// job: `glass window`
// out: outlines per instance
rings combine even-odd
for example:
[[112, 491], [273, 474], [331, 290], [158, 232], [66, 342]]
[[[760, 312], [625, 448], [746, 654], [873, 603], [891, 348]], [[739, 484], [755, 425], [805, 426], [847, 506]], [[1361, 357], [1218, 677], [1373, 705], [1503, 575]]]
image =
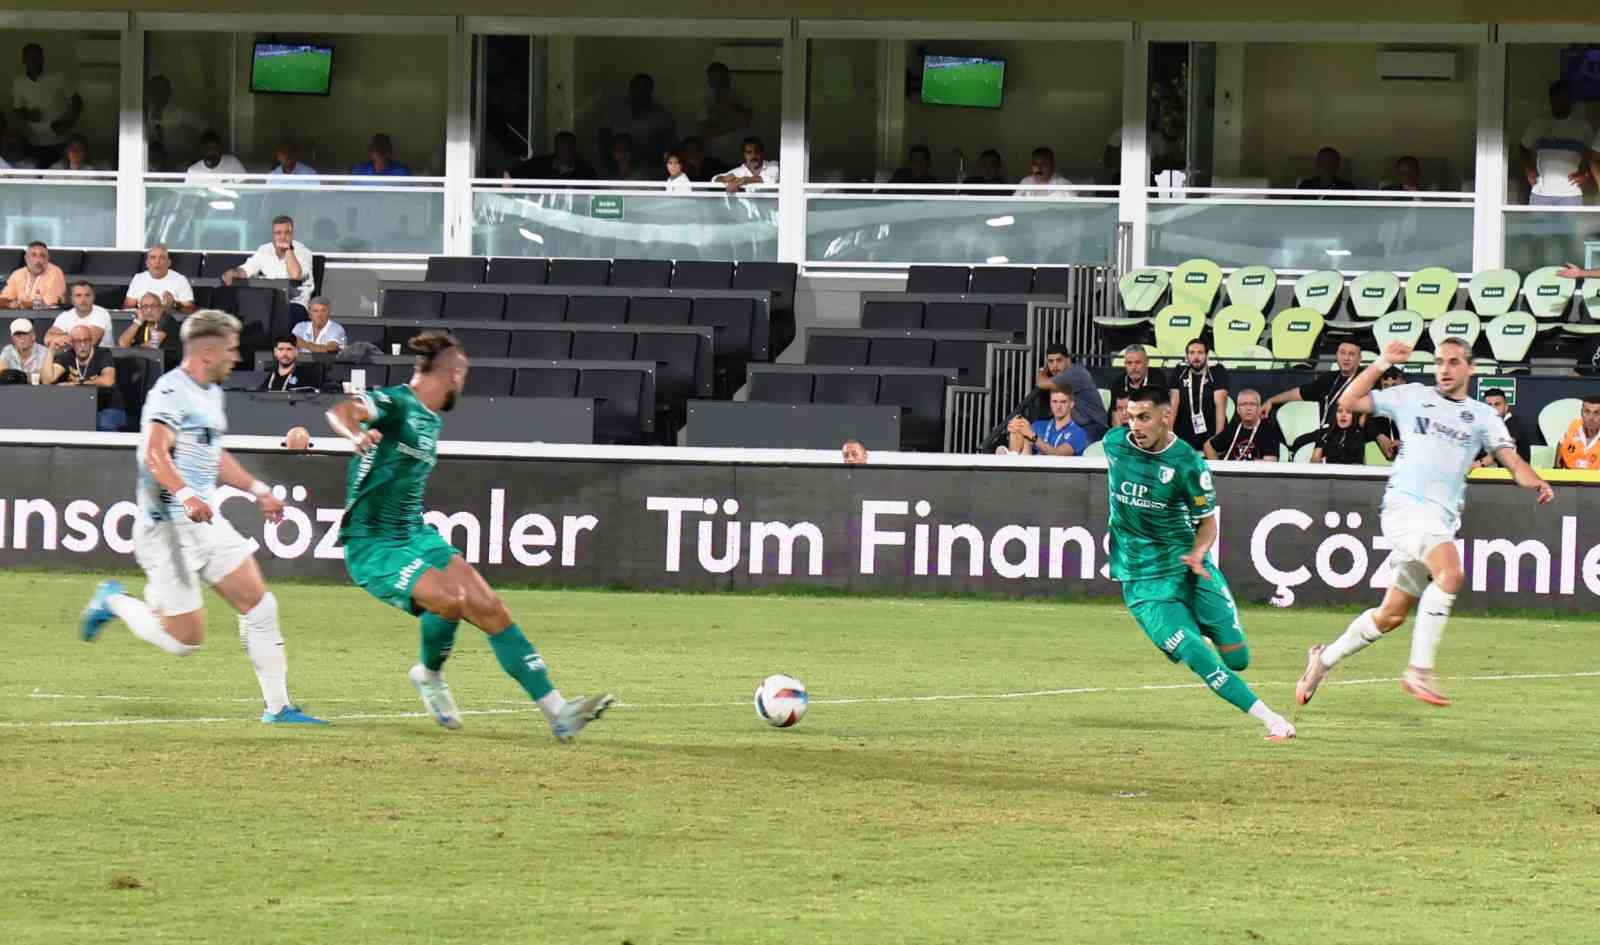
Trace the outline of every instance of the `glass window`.
[[1595, 173], [1600, 167], [1600, 63], [1600, 45], [1518, 44], [1508, 46], [1505, 132], [1508, 175], [1504, 226], [1505, 264], [1524, 273], [1541, 266], [1571, 262], [1589, 268], [1600, 266], [1600, 212]]
[[13, 168], [113, 170], [117, 167], [120, 102], [120, 38], [117, 32], [0, 29], [0, 60], [10, 70], [4, 112], [0, 120], [0, 156]]

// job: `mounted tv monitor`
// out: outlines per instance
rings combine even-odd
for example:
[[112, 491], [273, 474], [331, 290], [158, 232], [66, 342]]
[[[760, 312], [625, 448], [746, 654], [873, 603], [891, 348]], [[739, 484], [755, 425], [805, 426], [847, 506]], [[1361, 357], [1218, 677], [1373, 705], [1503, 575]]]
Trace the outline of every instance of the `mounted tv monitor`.
[[924, 56], [921, 100], [923, 104], [988, 108], [1001, 107], [1006, 60], [975, 57], [929, 55]]
[[250, 88], [252, 92], [263, 93], [326, 95], [330, 94], [333, 48], [323, 45], [268, 42], [256, 42], [253, 51]]

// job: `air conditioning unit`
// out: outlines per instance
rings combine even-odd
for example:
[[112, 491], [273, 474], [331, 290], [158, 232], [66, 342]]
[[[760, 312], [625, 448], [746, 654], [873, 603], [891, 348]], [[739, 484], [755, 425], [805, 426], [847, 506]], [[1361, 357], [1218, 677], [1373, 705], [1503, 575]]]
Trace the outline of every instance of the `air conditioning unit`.
[[1457, 53], [1450, 50], [1432, 51], [1380, 50], [1377, 54], [1377, 72], [1380, 80], [1423, 81], [1449, 81], [1456, 79], [1457, 67]]
[[711, 61], [723, 62], [732, 73], [778, 73], [782, 71], [782, 43], [771, 44], [746, 44], [718, 46], [713, 49]]

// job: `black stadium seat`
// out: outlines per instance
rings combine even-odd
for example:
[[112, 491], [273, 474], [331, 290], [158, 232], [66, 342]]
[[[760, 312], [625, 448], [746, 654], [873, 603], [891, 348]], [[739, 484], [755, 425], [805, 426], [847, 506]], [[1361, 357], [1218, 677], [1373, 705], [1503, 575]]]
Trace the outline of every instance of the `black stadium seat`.
[[264, 287], [247, 287], [241, 286], [234, 289], [235, 309], [233, 313], [244, 324], [247, 335], [262, 335], [274, 337], [289, 333], [293, 326], [290, 322], [287, 300], [280, 290]]
[[360, 319], [348, 319], [340, 323], [345, 330], [348, 343], [362, 342], [372, 344], [386, 351], [388, 326], [381, 324], [368, 324]]
[[629, 300], [628, 323], [643, 325], [676, 326], [686, 326], [690, 324], [692, 302], [689, 298], [637, 296]]
[[487, 292], [447, 292], [445, 296], [442, 311], [443, 317], [448, 319], [469, 320], [501, 320], [504, 316], [505, 296], [497, 293]]
[[190, 279], [199, 278], [205, 254], [192, 251], [173, 251], [169, 253], [171, 260], [171, 269]]
[[51, 249], [49, 253], [51, 263], [60, 267], [66, 277], [82, 274], [86, 255], [85, 251], [74, 249]]
[[868, 363], [869, 339], [865, 337], [837, 336], [824, 334], [809, 334], [807, 340], [805, 363], [823, 365], [864, 365]]
[[500, 397], [512, 395], [514, 368], [494, 366], [494, 367], [477, 366], [469, 370], [464, 390], [465, 396], [479, 396]]
[[945, 390], [945, 378], [934, 375], [910, 374], [885, 374], [880, 379], [877, 403], [881, 405], [896, 405], [906, 409], [901, 418], [901, 444], [902, 448], [935, 451], [943, 448], [943, 421]]
[[1018, 339], [1025, 337], [1027, 330], [1027, 302], [997, 302], [989, 306], [988, 329], [1009, 332]]
[[640, 438], [642, 414], [641, 404], [644, 378], [638, 370], [586, 370], [581, 372], [578, 382], [577, 396], [602, 398], [604, 402], [598, 405], [595, 417], [595, 431], [597, 439], [634, 441]]
[[930, 338], [872, 338], [868, 364], [872, 365], [903, 367], [929, 367], [932, 363], [934, 351], [934, 340]]
[[489, 262], [485, 283], [495, 285], [546, 285], [549, 266], [549, 260], [542, 258], [499, 257]]
[[633, 332], [623, 331], [585, 331], [580, 329], [575, 332], [571, 357], [575, 360], [603, 360], [624, 361], [633, 359], [636, 336]]
[[907, 293], [940, 294], [965, 294], [968, 288], [970, 271], [967, 267], [951, 266], [911, 265], [909, 269], [906, 289]]
[[513, 395], [519, 397], [535, 397], [566, 398], [576, 396], [579, 372], [575, 369], [557, 368], [517, 368], [515, 372]]
[[985, 266], [973, 268], [968, 294], [1026, 294], [1031, 290], [1033, 279], [1033, 270], [1026, 268], [995, 266]]
[[563, 360], [570, 358], [572, 354], [573, 335], [571, 331], [554, 329], [550, 330], [528, 330], [511, 332], [509, 357], [516, 358]]
[[1030, 293], [1037, 295], [1066, 296], [1068, 292], [1071, 271], [1069, 267], [1042, 267], [1035, 269]]
[[435, 283], [439, 282], [477, 284], [485, 281], [487, 266], [487, 259], [482, 257], [465, 257], [433, 256], [428, 258], [425, 276], [425, 281]]
[[[472, 358], [507, 358], [511, 332], [506, 330], [488, 329], [459, 329], [452, 332]], [[506, 393], [509, 394], [509, 378]], [[469, 372], [469, 381], [471, 375], [477, 372]]]
[[696, 355], [699, 349], [700, 337], [689, 333], [663, 333], [641, 332], [637, 337], [632, 356], [633, 360], [654, 361], [657, 365], [656, 389], [658, 400], [684, 400], [697, 394], [695, 382]]
[[861, 318], [861, 327], [867, 329], [922, 329], [924, 322], [924, 307], [921, 301], [903, 301], [869, 300], [862, 303]]
[[730, 262], [690, 260], [677, 262], [670, 285], [674, 288], [705, 289], [731, 289], [734, 272], [734, 264]]
[[443, 304], [443, 293], [431, 291], [403, 289], [390, 289], [383, 292], [381, 315], [387, 318], [437, 318], [441, 315]]
[[567, 306], [566, 320], [570, 322], [580, 322], [596, 324], [621, 324], [627, 321], [628, 298], [622, 295], [610, 296], [593, 296], [573, 295]]
[[612, 262], [609, 285], [616, 287], [635, 288], [665, 288], [670, 285], [672, 273], [672, 263], [666, 260], [617, 259]]
[[610, 268], [610, 261], [605, 259], [552, 259], [550, 263], [548, 281], [549, 285], [570, 286], [606, 286], [609, 280]]
[[86, 254], [79, 274], [86, 276], [125, 277], [130, 278], [144, 268], [144, 253], [137, 250], [94, 250]]
[[983, 385], [985, 376], [988, 342], [973, 340], [951, 339], [940, 339], [936, 342], [932, 366], [957, 370], [960, 374], [960, 383], [967, 385]]
[[983, 330], [987, 329], [991, 306], [982, 302], [960, 301], [930, 301], [926, 307], [923, 327], [929, 330], [955, 330], [960, 331]]
[[814, 375], [806, 373], [791, 373], [761, 372], [753, 375], [750, 382], [749, 399], [753, 401], [788, 403], [810, 403], [812, 399]]
[[225, 272], [241, 267], [250, 255], [243, 253], [208, 252], [204, 254], [199, 276], [203, 278], [221, 278]]
[[690, 325], [714, 327], [714, 349], [718, 358], [729, 358], [737, 360], [748, 360], [752, 354], [751, 326], [753, 303], [747, 299], [729, 298], [699, 298], [694, 300], [690, 320]]
[[564, 322], [569, 297], [563, 295], [552, 295], [511, 293], [505, 296], [505, 320], [509, 322]]
[[872, 405], [877, 403], [879, 376], [875, 374], [821, 373], [816, 376], [812, 399], [814, 403], [848, 404], [856, 405]]

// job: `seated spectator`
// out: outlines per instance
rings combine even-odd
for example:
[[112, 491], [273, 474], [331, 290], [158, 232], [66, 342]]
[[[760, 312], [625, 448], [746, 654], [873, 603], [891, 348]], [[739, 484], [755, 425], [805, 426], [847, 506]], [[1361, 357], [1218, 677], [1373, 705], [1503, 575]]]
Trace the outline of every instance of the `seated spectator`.
[[300, 156], [299, 145], [291, 139], [285, 139], [278, 146], [275, 153], [276, 163], [269, 176], [316, 176], [318, 173], [315, 168], [299, 160]]
[[1132, 344], [1123, 350], [1124, 373], [1113, 382], [1110, 395], [1114, 401], [1125, 399], [1130, 391], [1140, 390], [1147, 386], [1166, 391], [1169, 387], [1165, 373], [1159, 369], [1150, 368], [1147, 350], [1142, 345]]
[[[1400, 449], [1401, 439], [1397, 425], [1391, 419], [1373, 414], [1365, 415], [1363, 433], [1368, 441], [1377, 443], [1385, 459], [1392, 462]], [[1398, 368], [1392, 367], [1380, 378], [1379, 389], [1387, 389], [1404, 384], [1404, 376]]]
[[1306, 190], [1351, 190], [1355, 187], [1352, 182], [1339, 176], [1342, 165], [1342, 157], [1339, 151], [1331, 147], [1324, 147], [1316, 154], [1316, 172], [1315, 176], [1300, 180], [1297, 185], [1297, 189]]
[[350, 170], [351, 175], [366, 176], [411, 176], [411, 171], [408, 166], [393, 159], [393, 144], [390, 136], [384, 133], [378, 133], [373, 135], [369, 145], [367, 162], [355, 165]]
[[214, 130], [208, 129], [201, 136], [201, 158], [187, 168], [186, 176], [189, 180], [214, 175], [243, 175], [247, 173], [247, 169], [235, 155], [225, 153], [222, 137]]
[[1021, 180], [1013, 196], [1020, 197], [1035, 197], [1064, 196], [1068, 193], [1061, 189], [1070, 185], [1070, 181], [1056, 173], [1054, 151], [1047, 147], [1039, 147], [1032, 152], [1030, 173]]
[[[1600, 334], [1588, 336], [1575, 360], [1571, 376], [1578, 377], [1600, 377]], [[1581, 273], [1583, 270], [1575, 270]]]
[[843, 462], [848, 465], [865, 465], [868, 461], [868, 450], [859, 440], [849, 439], [843, 443], [841, 449]]
[[111, 349], [96, 344], [92, 331], [88, 325], [80, 324], [72, 327], [69, 347], [58, 352], [48, 364], [42, 377], [42, 383], [90, 386], [98, 388], [96, 430], [103, 432], [118, 432], [126, 425], [126, 414], [116, 385], [116, 375]]
[[297, 389], [311, 385], [303, 384], [298, 374], [298, 359], [300, 339], [293, 335], [278, 337], [274, 345], [275, 368], [268, 371], [258, 389], [264, 391], [284, 391]]
[[692, 180], [685, 171], [681, 151], [673, 149], [666, 152], [664, 159], [667, 179], [665, 190], [669, 193], [683, 193], [692, 191]]
[[718, 175], [728, 170], [726, 163], [707, 153], [703, 142], [699, 137], [691, 136], [684, 139], [681, 145], [680, 151], [684, 172], [692, 182], [709, 183]]
[[291, 451], [305, 451], [311, 449], [312, 443], [308, 429], [301, 426], [296, 426], [287, 431], [282, 446]]
[[593, 180], [598, 178], [596, 171], [577, 154], [577, 136], [568, 131], [561, 131], [554, 136], [553, 153], [531, 157], [521, 162], [505, 173], [505, 178], [545, 180]]
[[1408, 155], [1400, 158], [1394, 164], [1394, 180], [1383, 185], [1380, 189], [1384, 191], [1407, 192], [1418, 192], [1422, 190], [1420, 183], [1420, 163], [1417, 158]]
[[167, 311], [162, 298], [152, 292], [142, 293], [136, 305], [136, 317], [117, 339], [116, 346], [122, 348], [142, 348], [161, 349], [166, 352], [175, 355], [182, 351], [178, 321]]
[[1365, 463], [1366, 439], [1353, 414], [1347, 410], [1338, 407], [1335, 411], [1333, 424], [1322, 428], [1316, 435], [1316, 445], [1310, 460], [1314, 463], [1361, 465]]
[[[1005, 176], [1001, 155], [995, 149], [985, 149], [978, 158], [976, 173], [965, 178], [961, 183], [981, 185], [1008, 185], [1012, 182]], [[999, 197], [1003, 195], [998, 191], [974, 191], [969, 193], [973, 195]]]
[[48, 170], [93, 171], [101, 169], [90, 162], [88, 140], [83, 134], [74, 133], [67, 138], [64, 155], [50, 166]]
[[[1495, 409], [1514, 441], [1517, 454], [1526, 462], [1531, 459], [1531, 439], [1523, 423], [1512, 411], [1504, 391], [1498, 388], [1490, 388], [1481, 394], [1480, 399]], [[1499, 464], [1492, 455], [1480, 454], [1474, 464], [1481, 467], [1493, 467]]]
[[1129, 398], [1125, 395], [1114, 399], [1110, 419], [1110, 427], [1114, 428], [1127, 425], [1128, 419], [1128, 410]]
[[1559, 443], [1556, 453], [1556, 468], [1582, 470], [1600, 470], [1600, 395], [1588, 395], [1583, 398], [1579, 417], [1572, 421]]
[[50, 262], [48, 248], [43, 242], [35, 241], [27, 245], [24, 256], [24, 266], [12, 272], [0, 294], [0, 307], [15, 309], [43, 309], [60, 307], [67, 294], [65, 276], [60, 267]]
[[1208, 460], [1251, 461], [1278, 462], [1282, 445], [1282, 436], [1275, 422], [1263, 414], [1261, 397], [1257, 391], [1247, 388], [1239, 391], [1235, 399], [1236, 416], [1221, 432], [1204, 442], [1204, 454]]
[[1014, 417], [1008, 425], [1009, 451], [1014, 454], [1028, 453], [1063, 456], [1081, 455], [1091, 442], [1089, 434], [1072, 419], [1074, 398], [1070, 390], [1056, 389], [1049, 393], [1051, 418], [1031, 422], [1020, 416]]
[[780, 171], [778, 163], [765, 160], [764, 142], [758, 137], [752, 136], [746, 138], [743, 143], [744, 162], [726, 173], [715, 178], [713, 182], [725, 184], [729, 193], [737, 192], [751, 185], [763, 184], [772, 185], [778, 184]]
[[1227, 427], [1226, 410], [1230, 378], [1225, 367], [1209, 365], [1209, 344], [1201, 338], [1188, 342], [1185, 351], [1185, 367], [1171, 380], [1169, 402], [1174, 415], [1173, 433], [1199, 451], [1203, 449], [1207, 440]]
[[194, 294], [190, 282], [183, 274], [172, 270], [170, 253], [165, 245], [159, 243], [150, 247], [146, 255], [147, 269], [134, 277], [127, 290], [122, 308], [133, 309], [139, 305], [138, 300], [146, 293], [152, 293], [161, 301], [163, 312], [170, 314], [174, 312], [189, 313], [196, 309]]
[[[611, 108], [605, 125], [599, 129], [597, 140], [601, 153], [614, 156], [616, 138], [626, 138], [629, 151], [627, 168], [653, 166], [667, 148], [678, 142], [674, 115], [654, 98], [654, 80], [649, 74], [637, 73], [630, 79], [627, 97]], [[615, 177], [612, 179], [635, 179], [630, 177]], [[612, 171], [621, 170], [614, 165]]]
[[254, 254], [240, 267], [223, 272], [222, 280], [228, 286], [240, 278], [287, 279], [291, 284], [288, 297], [291, 316], [299, 318], [308, 315], [307, 308], [313, 288], [312, 270], [313, 260], [311, 251], [302, 243], [294, 239], [294, 220], [286, 215], [279, 215], [272, 220], [270, 241], [258, 247]]
[[630, 181], [647, 179], [645, 168], [635, 160], [632, 138], [626, 134], [619, 134], [612, 137], [608, 156], [609, 160], [608, 179]]
[[1073, 362], [1064, 346], [1055, 343], [1047, 348], [1045, 362], [1035, 376], [1039, 402], [1034, 405], [1035, 415], [1050, 415], [1049, 397], [1052, 392], [1058, 390], [1068, 391], [1073, 395], [1072, 418], [1087, 434], [1091, 443], [1103, 438], [1107, 427], [1107, 414], [1093, 377], [1086, 368]]
[[58, 352], [68, 347], [72, 331], [79, 326], [87, 327], [95, 346], [110, 347], [113, 339], [112, 328], [109, 312], [95, 303], [95, 292], [91, 284], [85, 281], [77, 281], [71, 287], [71, 307], [59, 314], [46, 334], [45, 343], [53, 350]]
[[328, 299], [319, 296], [309, 302], [309, 319], [296, 324], [292, 331], [301, 350], [322, 353], [336, 353], [348, 342], [345, 330], [339, 324], [331, 319], [331, 305]]
[[0, 370], [16, 370], [28, 375], [30, 383], [38, 383], [50, 356], [45, 346], [37, 342], [33, 323], [27, 318], [14, 318], [10, 325], [10, 342], [0, 353]]
[[893, 184], [937, 184], [942, 181], [931, 172], [931, 151], [926, 145], [918, 144], [911, 148], [908, 155], [908, 165], [897, 170], [889, 181]]
[[1338, 400], [1345, 388], [1351, 383], [1361, 367], [1361, 348], [1355, 341], [1345, 340], [1339, 343], [1336, 349], [1336, 369], [1306, 384], [1280, 392], [1267, 400], [1263, 408], [1269, 415], [1274, 408], [1283, 404], [1300, 401], [1316, 401], [1319, 405], [1319, 427], [1325, 428], [1331, 427]]

